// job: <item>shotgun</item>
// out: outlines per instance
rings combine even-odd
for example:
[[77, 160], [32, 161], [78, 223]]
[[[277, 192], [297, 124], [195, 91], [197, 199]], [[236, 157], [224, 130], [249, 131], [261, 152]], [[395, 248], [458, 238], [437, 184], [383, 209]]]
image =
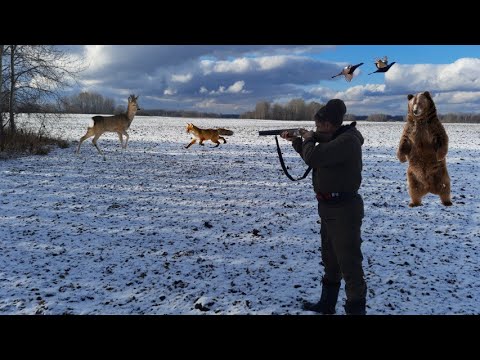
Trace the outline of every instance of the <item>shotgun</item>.
[[300, 132], [300, 128], [295, 128], [291, 129], [287, 129], [269, 130], [259, 131], [259, 136], [277, 135], [281, 135], [284, 131], [290, 132], [288, 133], [292, 136], [301, 136]]

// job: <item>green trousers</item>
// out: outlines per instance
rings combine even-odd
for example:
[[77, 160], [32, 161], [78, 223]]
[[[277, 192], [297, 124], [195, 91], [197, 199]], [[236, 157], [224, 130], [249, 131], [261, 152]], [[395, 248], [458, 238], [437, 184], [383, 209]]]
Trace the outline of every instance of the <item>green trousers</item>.
[[326, 281], [333, 283], [339, 283], [343, 277], [345, 284], [345, 289], [347, 300], [352, 301], [365, 300], [367, 287], [364, 278], [364, 274], [362, 265], [363, 257], [361, 250], [361, 230], [362, 220], [364, 216], [364, 206], [362, 196], [359, 194], [352, 199], [337, 203], [332, 203], [321, 201], [318, 202], [318, 212], [321, 219], [321, 251]]

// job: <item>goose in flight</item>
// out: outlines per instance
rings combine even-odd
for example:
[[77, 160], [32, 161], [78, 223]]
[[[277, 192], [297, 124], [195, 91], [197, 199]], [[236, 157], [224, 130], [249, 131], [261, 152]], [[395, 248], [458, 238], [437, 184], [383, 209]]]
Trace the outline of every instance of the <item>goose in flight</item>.
[[352, 80], [354, 71], [360, 66], [364, 64], [363, 62], [355, 65], [349, 65], [345, 66], [339, 74], [332, 76], [332, 78], [334, 78], [338, 76], [344, 75], [346, 81], [350, 82]]
[[379, 59], [378, 58], [375, 62], [376, 67], [377, 65], [377, 70], [373, 72], [368, 74], [369, 75], [373, 74], [374, 73], [384, 73], [388, 71], [392, 65], [393, 65], [397, 62], [393, 62], [389, 64], [388, 63], [387, 57], [385, 56], [383, 60]]

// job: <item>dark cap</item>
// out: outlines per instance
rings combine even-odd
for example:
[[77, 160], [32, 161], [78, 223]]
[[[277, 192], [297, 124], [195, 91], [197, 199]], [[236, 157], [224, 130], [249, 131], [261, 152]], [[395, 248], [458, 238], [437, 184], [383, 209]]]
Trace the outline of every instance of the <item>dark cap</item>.
[[327, 102], [327, 104], [318, 110], [314, 117], [314, 120], [320, 122], [327, 121], [338, 127], [342, 124], [344, 115], [346, 114], [346, 106], [344, 102], [340, 99], [332, 99]]

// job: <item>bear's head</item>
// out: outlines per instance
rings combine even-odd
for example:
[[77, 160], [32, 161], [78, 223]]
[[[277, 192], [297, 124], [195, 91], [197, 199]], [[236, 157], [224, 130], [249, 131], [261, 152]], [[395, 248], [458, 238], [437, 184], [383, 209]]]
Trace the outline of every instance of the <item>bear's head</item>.
[[407, 96], [408, 100], [408, 111], [409, 115], [413, 115], [415, 118], [420, 119], [431, 114], [436, 111], [434, 102], [429, 92], [425, 90], [425, 92], [418, 93], [415, 95], [410, 94]]

